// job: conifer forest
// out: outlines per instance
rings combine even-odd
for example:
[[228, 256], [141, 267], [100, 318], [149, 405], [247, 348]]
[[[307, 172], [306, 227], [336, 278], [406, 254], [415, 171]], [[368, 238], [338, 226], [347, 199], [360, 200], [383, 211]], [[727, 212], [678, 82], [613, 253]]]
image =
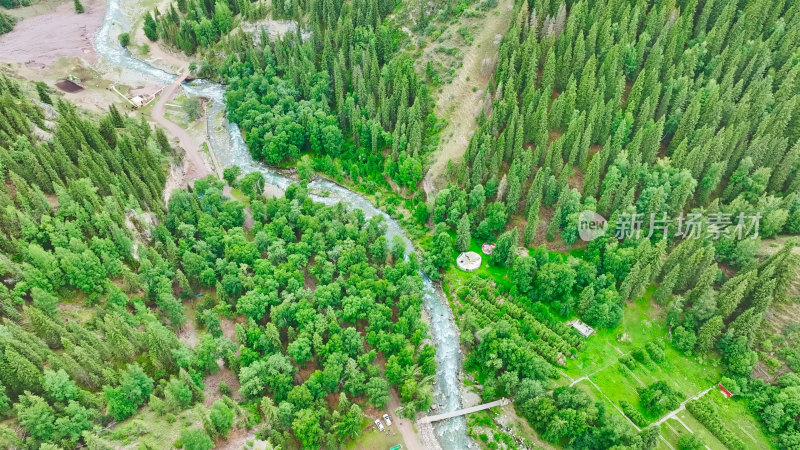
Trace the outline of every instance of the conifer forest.
[[779, 0], [0, 0], [0, 449], [78, 449], [567, 449], [696, 450], [800, 450], [800, 1]]

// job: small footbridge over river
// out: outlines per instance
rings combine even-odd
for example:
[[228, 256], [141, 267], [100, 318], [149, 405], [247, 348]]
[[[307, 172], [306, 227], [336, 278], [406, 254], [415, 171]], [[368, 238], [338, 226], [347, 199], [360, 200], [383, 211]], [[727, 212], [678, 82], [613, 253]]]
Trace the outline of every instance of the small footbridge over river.
[[437, 422], [443, 420], [468, 414], [492, 408], [496, 406], [503, 406], [512, 402], [508, 398], [503, 398], [498, 400], [468, 408], [461, 409], [456, 411], [430, 416], [423, 417], [416, 422], [420, 424]]

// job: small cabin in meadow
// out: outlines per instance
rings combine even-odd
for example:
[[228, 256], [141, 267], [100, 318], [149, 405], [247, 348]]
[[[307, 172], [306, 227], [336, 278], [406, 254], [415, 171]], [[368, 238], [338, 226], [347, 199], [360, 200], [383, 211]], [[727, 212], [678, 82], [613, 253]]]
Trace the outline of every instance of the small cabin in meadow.
[[571, 326], [580, 333], [583, 337], [587, 338], [593, 334], [595, 330], [587, 324], [578, 319], [576, 319], [566, 323]]

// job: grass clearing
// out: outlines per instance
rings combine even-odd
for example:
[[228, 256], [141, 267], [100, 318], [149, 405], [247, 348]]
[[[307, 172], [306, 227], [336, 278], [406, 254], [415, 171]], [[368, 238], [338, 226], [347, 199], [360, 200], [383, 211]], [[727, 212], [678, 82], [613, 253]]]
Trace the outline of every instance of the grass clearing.
[[595, 402], [599, 402], [605, 405], [607, 412], [617, 414], [621, 421], [626, 426], [631, 428], [631, 432], [636, 432], [633, 426], [599, 390], [589, 382], [584, 380], [576, 384], [575, 386], [587, 393]]
[[670, 419], [660, 425], [661, 436], [665, 438], [673, 447], [676, 446], [678, 441], [682, 435], [689, 433], [676, 419]]
[[698, 435], [708, 448], [712, 450], [726, 450], [727, 448], [706, 428], [693, 416], [686, 410], [684, 410], [677, 414], [677, 415], [683, 423], [691, 429], [694, 433]]
[[365, 416], [362, 421], [362, 428], [367, 429], [355, 440], [347, 441], [342, 448], [349, 449], [388, 449], [396, 445], [406, 446], [401, 434], [397, 431], [396, 424], [387, 428], [387, 431], [381, 432], [375, 427], [371, 419]]
[[[615, 365], [604, 370], [597, 374], [591, 376], [591, 380], [601, 389], [603, 393], [607, 396], [618, 406], [620, 406], [620, 402], [624, 400], [637, 407], [639, 399], [636, 389], [640, 386], [629, 375], [625, 374], [618, 369], [619, 365]], [[649, 421], [655, 420], [657, 418], [644, 415]], [[639, 409], [644, 414], [646, 411]]]
[[[656, 287], [651, 285], [642, 297], [625, 305], [623, 319], [615, 329], [600, 329], [587, 339], [585, 346], [574, 359], [568, 359], [563, 371], [566, 376], [559, 378], [552, 387], [568, 385], [587, 375], [597, 387], [584, 380], [575, 384], [595, 400], [601, 402], [621, 416], [618, 409], [622, 400], [629, 402], [651, 423], [664, 416], [650, 413], [639, 404], [638, 389], [659, 381], [664, 381], [681, 393], [681, 398], [686, 400], [719, 383], [722, 371], [720, 357], [716, 353], [700, 356], [687, 356], [672, 346], [671, 342], [665, 342], [664, 361], [648, 367], [638, 361], [632, 370], [621, 370], [620, 357], [641, 348], [651, 341], [670, 341], [665, 309], [651, 300]], [[705, 395], [713, 398], [723, 419], [731, 429], [750, 449], [771, 449], [770, 441], [761, 429], [757, 419], [749, 413], [745, 399], [724, 399], [715, 388]], [[507, 277], [507, 269], [489, 264], [490, 256], [482, 254], [480, 241], [472, 239], [469, 250], [482, 255], [481, 266], [474, 272], [464, 272], [453, 265], [446, 274], [450, 289], [467, 282], [472, 275], [494, 281], [501, 293], [510, 290], [512, 281]], [[712, 449], [725, 448], [717, 438], [685, 410], [678, 414], [679, 418]], [[664, 438], [674, 448], [680, 436], [688, 432], [678, 420], [671, 419], [659, 426]], [[577, 249], [568, 253], [549, 252], [551, 259], [572, 257], [585, 258], [585, 250]], [[669, 449], [668, 445], [660, 440], [658, 448]]]
[[665, 350], [666, 360], [652, 368], [637, 363], [635, 368], [630, 371], [620, 371], [620, 364], [613, 364], [590, 377], [618, 406], [621, 400], [625, 400], [636, 407], [649, 422], [659, 419], [662, 415], [654, 415], [638, 405], [638, 398], [637, 389], [659, 381], [665, 381], [680, 392], [684, 399], [694, 396], [719, 382], [720, 373], [716, 367], [702, 363], [679, 353], [668, 344]]
[[717, 358], [710, 359], [703, 361], [693, 357], [691, 358], [682, 354], [670, 345], [667, 345], [665, 349], [666, 360], [658, 366], [659, 373], [662, 374], [661, 379], [663, 379], [683, 393], [688, 397], [695, 395], [711, 386], [716, 385], [719, 381], [721, 375]]
[[567, 361], [567, 366], [564, 370], [568, 375], [576, 379], [582, 376], [590, 375], [616, 363], [620, 356], [629, 353], [651, 341], [664, 338], [667, 334], [667, 330], [664, 324], [665, 313], [663, 309], [649, 300], [655, 288], [651, 286], [642, 298], [625, 305], [623, 318], [620, 324], [614, 329], [597, 329], [595, 334], [588, 338], [585, 347], [579, 352], [577, 357]]
[[663, 440], [659, 439], [655, 448], [657, 450], [672, 450], [671, 448], [667, 446], [667, 445]]
[[717, 390], [708, 393], [706, 398], [711, 400], [716, 406], [723, 423], [726, 423], [729, 429], [742, 440], [748, 448], [761, 449], [768, 449], [772, 448], [769, 438], [765, 434], [756, 418], [748, 411], [747, 406], [748, 399], [744, 398], [735, 398], [729, 399], [723, 395]]
[[232, 188], [231, 191], [231, 196], [238, 201], [244, 205], [245, 207], [249, 207], [250, 202], [250, 198], [240, 190], [236, 188]]
[[[452, 263], [445, 274], [448, 279], [458, 285], [466, 283], [472, 276], [476, 276], [486, 279], [492, 279], [500, 292], [509, 292], [512, 286], [512, 281], [509, 274], [510, 268], [494, 265], [490, 263], [491, 255], [487, 255], [482, 252], [482, 244], [485, 242], [473, 238], [470, 242], [470, 246], [468, 250], [476, 253], [481, 256], [481, 264], [479, 268], [472, 272], [467, 272], [462, 270], [457, 267], [456, 262], [460, 252], [454, 250], [453, 253]], [[559, 260], [565, 260], [571, 256], [580, 259], [585, 258], [585, 250], [581, 249], [575, 249], [568, 253], [552, 251], [547, 251], [551, 261]], [[537, 252], [542, 252], [540, 248], [532, 248], [528, 248], [529, 255], [533, 256]], [[455, 242], [458, 233], [450, 229], [448, 232]]]
[[[491, 256], [483, 254], [481, 247], [483, 242], [472, 238], [468, 251], [477, 252], [481, 257], [481, 264], [479, 268], [472, 272], [467, 272], [462, 270], [457, 267], [456, 262], [459, 253], [455, 251], [453, 253], [452, 265], [448, 270], [446, 276], [452, 281], [459, 285], [467, 282], [472, 276], [476, 276], [486, 279], [492, 279], [501, 291], [507, 292], [511, 287], [511, 281], [507, 275], [509, 271], [506, 267], [495, 266], [490, 263]], [[450, 233], [454, 240], [457, 234], [451, 230]]]
[[140, 410], [138, 414], [120, 423], [104, 437], [115, 443], [120, 444], [116, 447], [122, 447], [137, 443], [155, 448], [164, 448], [173, 444], [180, 436], [181, 430], [201, 425], [201, 419], [195, 408], [185, 410], [177, 414], [169, 414], [162, 416], [153, 411], [150, 407], [146, 406]]

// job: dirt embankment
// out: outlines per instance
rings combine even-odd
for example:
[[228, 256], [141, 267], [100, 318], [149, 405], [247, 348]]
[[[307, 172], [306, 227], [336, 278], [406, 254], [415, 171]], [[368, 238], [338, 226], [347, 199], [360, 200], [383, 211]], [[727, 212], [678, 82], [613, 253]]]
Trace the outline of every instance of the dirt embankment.
[[12, 10], [11, 13], [22, 19], [11, 32], [0, 35], [0, 60], [13, 63], [22, 63], [31, 68], [42, 69], [49, 67], [61, 58], [78, 57], [93, 63], [97, 58], [92, 43], [93, 35], [101, 24], [106, 7], [105, 0], [84, 0], [85, 13], [77, 14], [71, 1], [58, 4], [49, 12], [38, 14], [41, 8], [36, 5], [18, 10]]
[[[145, 35], [142, 27], [144, 14], [148, 11], [152, 12], [154, 8], [163, 13], [167, 11], [172, 0], [158, 0], [152, 9], [147, 9], [137, 3], [123, 0], [127, 15], [134, 20], [130, 32], [132, 39], [132, 45], [128, 47], [136, 57], [146, 61], [157, 67], [169, 70], [175, 73], [181, 73], [187, 69], [191, 59], [183, 54], [163, 46], [161, 40], [152, 43]], [[140, 49], [134, 48], [136, 46], [140, 46], [147, 43], [148, 50], [146, 54], [142, 53]]]
[[[467, 148], [471, 134], [476, 125], [475, 118], [479, 115], [482, 108], [484, 90], [493, 71], [500, 38], [506, 31], [510, 22], [514, 4], [513, 0], [501, 0], [494, 10], [487, 12], [486, 17], [482, 19], [472, 44], [464, 49], [463, 67], [459, 71], [457, 76], [451, 83], [444, 86], [437, 100], [436, 114], [450, 121], [448, 125], [441, 133], [441, 141], [439, 147], [432, 156], [432, 163], [423, 181], [423, 186], [429, 198], [436, 189], [436, 185], [449, 160], [459, 160]], [[426, 54], [434, 51], [432, 45], [426, 50]], [[459, 27], [458, 23], [450, 28]]]

